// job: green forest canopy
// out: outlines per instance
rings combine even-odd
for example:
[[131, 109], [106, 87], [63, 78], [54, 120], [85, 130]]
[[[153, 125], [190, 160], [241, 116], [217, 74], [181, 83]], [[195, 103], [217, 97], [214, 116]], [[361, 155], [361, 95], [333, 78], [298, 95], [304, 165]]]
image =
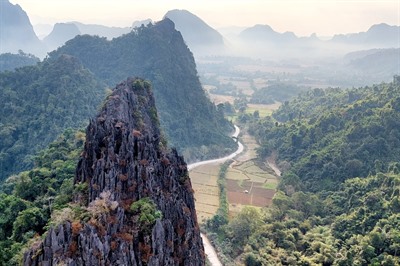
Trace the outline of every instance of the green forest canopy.
[[35, 238], [44, 233], [49, 225], [54, 221], [55, 217], [51, 220], [51, 213], [67, 206], [68, 203], [72, 201], [72, 196], [83, 188], [73, 186], [73, 182], [75, 171], [79, 156], [83, 148], [83, 144], [85, 140], [85, 133], [81, 131], [76, 131], [69, 129], [59, 136], [57, 140], [49, 145], [47, 148], [39, 152], [35, 159], [35, 167], [8, 178], [2, 185], [0, 191], [0, 265], [20, 265], [22, 258], [22, 249]]
[[32, 65], [36, 65], [40, 60], [40, 59], [31, 54], [27, 54], [20, 50], [18, 54], [14, 54], [8, 53], [0, 54], [0, 72], [6, 71], [7, 70], [11, 71], [15, 69], [20, 67]]
[[400, 155], [400, 89], [398, 84], [390, 83], [368, 87], [343, 90], [337, 89], [314, 89], [302, 94], [292, 101], [284, 103], [273, 115], [276, 121], [270, 117], [251, 124], [251, 130], [256, 136], [262, 147], [259, 151], [262, 156], [268, 155], [272, 151], [276, 151], [280, 161], [286, 161], [291, 165], [290, 171], [300, 177], [302, 190], [317, 191], [324, 189], [334, 189], [338, 183], [342, 183], [345, 179], [355, 177], [363, 177], [380, 172], [385, 172], [397, 162]]
[[28, 66], [20, 68], [13, 72], [0, 73], [0, 182], [13, 173], [17, 173], [32, 166], [32, 156], [45, 147], [67, 128], [80, 128], [87, 124], [89, 118], [93, 116], [105, 93], [105, 86], [98, 82], [93, 75], [80, 64], [78, 60], [70, 56], [62, 56], [55, 60], [42, 62], [34, 66]]

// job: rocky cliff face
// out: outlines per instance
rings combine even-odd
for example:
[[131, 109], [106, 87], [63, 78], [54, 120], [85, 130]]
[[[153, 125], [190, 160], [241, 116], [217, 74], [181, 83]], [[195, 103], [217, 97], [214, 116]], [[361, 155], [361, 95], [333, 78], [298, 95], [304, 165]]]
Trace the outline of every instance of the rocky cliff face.
[[205, 257], [194, 206], [194, 200], [186, 163], [174, 150], [170, 151], [165, 148], [158, 124], [157, 114], [149, 83], [138, 79], [129, 79], [119, 85], [107, 99], [99, 115], [91, 121], [87, 129], [86, 144], [77, 168], [75, 180], [76, 189], [74, 214], [64, 222], [51, 229], [44, 240], [30, 249], [24, 256], [24, 265], [57, 265], [61, 263], [68, 265], [204, 265]]
[[1, 13], [0, 20], [0, 53], [4, 53], [8, 52], [15, 53], [20, 49], [26, 52], [32, 53], [39, 57], [43, 57], [46, 55], [44, 46], [38, 38], [35, 33], [28, 17], [25, 11], [18, 5], [14, 5], [7, 0], [0, 0], [0, 9]]

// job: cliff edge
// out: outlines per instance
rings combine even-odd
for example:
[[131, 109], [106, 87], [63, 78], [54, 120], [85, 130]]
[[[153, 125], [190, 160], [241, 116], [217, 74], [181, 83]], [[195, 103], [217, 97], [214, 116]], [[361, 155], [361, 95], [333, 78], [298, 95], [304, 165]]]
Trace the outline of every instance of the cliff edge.
[[193, 193], [186, 164], [176, 151], [167, 149], [160, 130], [152, 93], [149, 82], [139, 79], [130, 78], [117, 86], [106, 100], [99, 114], [90, 123], [86, 132], [86, 143], [76, 170], [75, 185], [75, 202], [63, 212], [66, 219], [50, 229], [43, 241], [34, 244], [24, 255], [24, 265], [201, 265], [205, 264], [204, 250], [196, 217]]

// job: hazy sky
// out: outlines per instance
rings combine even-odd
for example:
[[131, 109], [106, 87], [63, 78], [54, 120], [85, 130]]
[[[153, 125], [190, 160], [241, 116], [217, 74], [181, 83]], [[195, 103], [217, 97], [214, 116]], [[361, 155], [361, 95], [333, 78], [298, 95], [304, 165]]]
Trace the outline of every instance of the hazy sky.
[[150, 18], [156, 21], [160, 20], [167, 11], [173, 9], [186, 9], [200, 17], [210, 25], [216, 28], [228, 26], [252, 26], [256, 24], [268, 24], [278, 32], [291, 31], [300, 36], [309, 35], [314, 32], [321, 36], [328, 36], [337, 33], [344, 33], [366, 31], [371, 25], [383, 22], [392, 25], [400, 25], [400, 0], [315, 0], [311, 1], [297, 0], [9, 0], [14, 4], [19, 4], [28, 14], [33, 24], [63, 22], [76, 20], [85, 23], [94, 23], [112, 26], [130, 26], [133, 21]]

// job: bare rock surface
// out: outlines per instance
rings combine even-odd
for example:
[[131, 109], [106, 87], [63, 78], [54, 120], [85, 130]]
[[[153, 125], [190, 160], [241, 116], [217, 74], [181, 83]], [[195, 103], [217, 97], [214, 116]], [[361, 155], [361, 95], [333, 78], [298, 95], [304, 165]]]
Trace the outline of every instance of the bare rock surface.
[[[24, 256], [24, 265], [205, 265], [205, 256], [195, 211], [193, 193], [185, 160], [174, 151], [166, 148], [160, 129], [151, 88], [148, 82], [138, 79], [130, 78], [118, 85], [107, 99], [97, 117], [91, 120], [86, 132], [86, 143], [76, 170], [75, 185], [83, 188], [75, 196], [75, 208], [83, 210], [78, 219], [70, 219], [59, 225], [50, 229], [42, 243], [31, 248]], [[146, 210], [132, 211], [131, 204], [147, 198], [155, 207], [156, 213], [146, 214]]]

